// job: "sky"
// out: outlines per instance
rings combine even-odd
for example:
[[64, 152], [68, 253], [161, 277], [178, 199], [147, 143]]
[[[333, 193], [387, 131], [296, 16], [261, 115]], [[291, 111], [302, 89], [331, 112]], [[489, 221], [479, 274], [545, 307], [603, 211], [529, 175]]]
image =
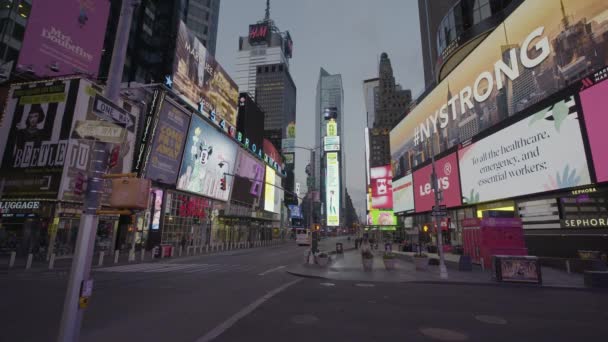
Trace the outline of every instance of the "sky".
[[[270, 16], [281, 31], [289, 30], [292, 37], [294, 49], [290, 65], [290, 72], [297, 88], [296, 131], [296, 146], [313, 147], [315, 143], [313, 137], [313, 118], [315, 105], [316, 87], [321, 66], [332, 74], [341, 74], [344, 89], [345, 141], [346, 163], [348, 167], [346, 173], [346, 186], [359, 216], [365, 215], [365, 153], [364, 132], [366, 117], [363, 89], [363, 80], [378, 77], [378, 64], [381, 52], [386, 52], [391, 60], [396, 81], [407, 89], [411, 89], [413, 96], [421, 93], [424, 87], [417, 0], [270, 0]], [[235, 75], [239, 36], [248, 35], [248, 26], [264, 18], [266, 0], [221, 0], [216, 56], [228, 74]], [[309, 158], [309, 151], [296, 150], [296, 179], [305, 189], [306, 177], [304, 170]]]

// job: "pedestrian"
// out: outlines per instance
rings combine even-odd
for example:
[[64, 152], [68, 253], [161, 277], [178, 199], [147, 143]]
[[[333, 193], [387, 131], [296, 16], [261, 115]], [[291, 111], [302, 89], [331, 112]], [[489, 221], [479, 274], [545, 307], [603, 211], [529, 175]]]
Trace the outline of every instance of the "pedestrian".
[[356, 238], [355, 241], [355, 249], [358, 249], [359, 243], [359, 238]]

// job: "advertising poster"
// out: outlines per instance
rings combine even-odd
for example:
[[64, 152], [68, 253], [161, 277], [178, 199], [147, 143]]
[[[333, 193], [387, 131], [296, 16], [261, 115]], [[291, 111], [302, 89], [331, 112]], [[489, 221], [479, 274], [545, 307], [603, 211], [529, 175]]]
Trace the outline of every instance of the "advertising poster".
[[414, 203], [413, 180], [411, 174], [410, 174], [392, 182], [393, 200], [393, 210], [397, 213], [410, 211], [415, 209]]
[[[456, 154], [455, 153], [436, 161], [437, 183], [437, 187], [443, 194], [443, 200], [440, 204], [450, 207], [460, 206], [462, 202], [460, 193], [458, 164]], [[414, 172], [413, 175], [414, 193], [415, 207], [416, 212], [430, 211], [435, 204], [435, 197], [432, 184], [431, 183], [432, 165], [428, 165]]]
[[231, 199], [245, 204], [252, 205], [256, 199], [259, 199], [263, 189], [264, 177], [264, 165], [243, 150], [240, 150], [238, 156], [238, 160], [235, 173], [233, 188]]
[[459, 156], [463, 200], [469, 204], [579, 186], [589, 184], [590, 180], [574, 97], [568, 97], [490, 136], [463, 148], [458, 152]]
[[196, 115], [192, 115], [191, 122], [177, 184], [177, 189], [220, 200], [227, 201], [232, 187], [233, 177], [226, 176], [226, 190], [221, 190], [220, 181], [224, 174], [233, 174], [237, 155], [237, 145], [228, 137]]
[[176, 49], [173, 70], [172, 88], [180, 94], [193, 108], [199, 108], [202, 103], [202, 113], [213, 121], [221, 124], [223, 120], [232, 127], [236, 127], [237, 121], [237, 106], [239, 98], [238, 87], [221, 66], [192, 32], [187, 27], [184, 22], [180, 22], [179, 30], [176, 45]]
[[276, 175], [274, 170], [268, 166], [266, 166], [265, 179], [264, 203], [264, 210], [267, 211], [276, 213], [275, 208], [275, 183]]
[[502, 257], [499, 259], [500, 265], [500, 269], [502, 281], [517, 282], [528, 282], [537, 283], [539, 282], [538, 265], [538, 260], [521, 258], [514, 258]]
[[608, 22], [608, 2], [604, 0], [563, 0], [559, 1], [525, 0], [497, 27], [390, 132], [390, 150], [396, 178], [402, 177], [411, 169], [423, 163], [430, 157], [433, 143], [437, 154], [466, 141], [474, 135], [539, 102], [567, 86], [576, 82], [583, 76], [608, 65], [608, 40], [605, 33]]
[[340, 226], [340, 175], [338, 153], [336, 152], [330, 152], [326, 154], [326, 192], [325, 196], [326, 202], [326, 208], [327, 226]]
[[151, 194], [150, 198], [152, 202], [151, 211], [152, 211], [151, 216], [152, 216], [151, 225], [151, 230], [156, 230], [160, 229], [160, 222], [162, 210], [163, 194], [163, 189], [153, 188], [151, 190]]
[[386, 165], [388, 166], [374, 167], [370, 169], [370, 178], [372, 194], [372, 208], [377, 209], [392, 209], [393, 207], [392, 171], [390, 165]]
[[180, 164], [190, 117], [176, 106], [167, 100], [164, 100], [158, 114], [158, 123], [155, 129], [155, 133], [147, 163], [145, 177], [155, 181], [167, 184], [175, 184]]
[[608, 134], [606, 134], [606, 127], [608, 127], [608, 101], [607, 97], [608, 91], [608, 81], [604, 81], [594, 86], [587, 89], [580, 93], [585, 124], [587, 131], [595, 171], [598, 182], [604, 182], [608, 181]]
[[372, 220], [367, 224], [371, 225], [392, 226], [397, 225], [397, 219], [392, 210], [372, 210], [369, 216], [369, 220]]
[[19, 56], [18, 65], [19, 69], [30, 71], [40, 77], [54, 77], [82, 73], [96, 78], [100, 62], [110, 7], [110, 2], [106, 0], [54, 0], [52, 1], [33, 1], [30, 16], [27, 21], [27, 27]]
[[0, 155], [2, 159], [1, 168], [3, 177], [0, 186], [1, 198], [35, 198], [56, 199], [60, 186], [63, 168], [66, 162], [70, 135], [71, 124], [73, 120], [79, 93], [79, 80], [70, 80], [22, 84], [16, 85], [10, 88], [6, 109], [6, 115], [3, 120], [0, 129]]
[[[60, 200], [82, 201], [86, 193], [86, 183], [89, 176], [92, 153], [93, 149], [103, 146], [107, 151], [112, 165], [109, 169], [109, 173], [127, 173], [131, 171], [136, 135], [137, 119], [135, 115], [126, 111], [97, 93], [92, 87], [92, 83], [86, 80], [80, 80], [78, 101], [75, 110], [67, 152], [66, 161], [67, 165], [64, 169], [59, 196]], [[108, 203], [111, 192], [111, 186], [107, 186], [101, 200], [104, 204]], [[104, 145], [97, 144], [105, 141]], [[110, 183], [109, 179], [106, 184]]]

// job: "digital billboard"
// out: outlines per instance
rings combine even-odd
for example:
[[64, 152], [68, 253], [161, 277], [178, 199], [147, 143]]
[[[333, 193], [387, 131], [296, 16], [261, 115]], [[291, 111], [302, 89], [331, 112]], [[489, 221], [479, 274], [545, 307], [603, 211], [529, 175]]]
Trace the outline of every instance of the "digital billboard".
[[468, 204], [507, 198], [589, 184], [590, 180], [578, 117], [577, 107], [573, 96], [569, 96], [565, 99], [557, 102], [525, 118], [498, 132], [462, 148], [458, 151], [463, 199]]
[[340, 173], [338, 156], [338, 152], [330, 152], [326, 154], [326, 195], [325, 193], [327, 226], [340, 226]]
[[240, 141], [243, 146], [256, 154], [263, 150], [264, 124], [264, 114], [255, 101], [250, 97], [248, 93], [240, 93], [239, 96], [237, 126], [237, 130], [242, 136]]
[[258, 24], [253, 24], [249, 26], [249, 33], [248, 37], [250, 45], [255, 45], [269, 41], [271, 33], [271, 30], [268, 23], [260, 23]]
[[18, 69], [30, 72], [40, 77], [55, 77], [64, 75], [85, 74], [96, 78], [99, 68], [110, 7], [110, 2], [106, 0], [75, 1], [71, 0], [55, 0], [53, 1], [33, 1], [31, 10], [18, 60]]
[[187, 27], [184, 22], [180, 22], [173, 68], [173, 76], [169, 85], [181, 95], [183, 99], [212, 121], [217, 123], [226, 131], [230, 131], [228, 127], [236, 127], [237, 117], [238, 87], [221, 66], [192, 32]]
[[398, 213], [403, 212], [414, 210], [414, 200], [413, 183], [412, 174], [409, 174], [401, 178], [392, 182], [393, 208], [394, 212]]
[[2, 156], [2, 197], [35, 198], [46, 198], [57, 199], [64, 166], [68, 157], [68, 151], [71, 127], [78, 100], [80, 81], [75, 80], [41, 82], [15, 85], [10, 88], [6, 109], [6, 114], [0, 128], [0, 156]]
[[372, 193], [372, 208], [377, 209], [393, 209], [392, 169], [388, 164], [387, 166], [374, 167], [370, 169], [370, 185]]
[[373, 225], [390, 226], [397, 225], [397, 219], [392, 210], [371, 210], [368, 219], [368, 225]]
[[180, 164], [190, 117], [177, 106], [166, 99], [162, 103], [157, 118], [155, 118], [156, 126], [154, 129], [153, 139], [145, 167], [145, 177], [155, 181], [167, 184], [175, 184], [176, 182]]
[[220, 181], [225, 174], [234, 174], [234, 170], [238, 147], [234, 141], [206, 122], [199, 116], [193, 115], [191, 121], [177, 184], [177, 189], [224, 201], [228, 200], [232, 185], [233, 177], [226, 176], [226, 190], [221, 190]]
[[606, 109], [608, 106], [608, 81], [604, 81], [596, 85], [581, 92], [580, 96], [582, 103], [583, 114], [592, 156], [596, 177], [598, 182], [604, 182], [608, 181], [608, 134], [606, 134], [606, 127], [608, 127], [608, 117]]
[[264, 177], [264, 166], [261, 162], [249, 155], [249, 153], [244, 150], [240, 150], [238, 156], [238, 161], [236, 167], [232, 194], [231, 199], [245, 204], [252, 205], [256, 199], [259, 199], [263, 189]]
[[[443, 194], [443, 200], [439, 203], [450, 207], [460, 206], [462, 202], [461, 199], [458, 164], [456, 153], [450, 155], [436, 161], [437, 187]], [[415, 211], [418, 212], [430, 211], [435, 204], [435, 196], [431, 182], [432, 165], [428, 165], [413, 172]]]
[[603, 67], [608, 62], [608, 39], [604, 39], [608, 18], [608, 2], [604, 0], [579, 1], [575, 0], [550, 1], [540, 0], [526, 0], [490, 34], [398, 124], [390, 133], [390, 144], [391, 156], [396, 178], [401, 177], [430, 158], [432, 148], [437, 154], [466, 141], [482, 131], [546, 98], [586, 74]]
[[275, 208], [275, 189], [276, 175], [274, 170], [268, 166], [266, 166], [265, 178], [264, 205], [264, 210], [267, 211], [276, 213]]

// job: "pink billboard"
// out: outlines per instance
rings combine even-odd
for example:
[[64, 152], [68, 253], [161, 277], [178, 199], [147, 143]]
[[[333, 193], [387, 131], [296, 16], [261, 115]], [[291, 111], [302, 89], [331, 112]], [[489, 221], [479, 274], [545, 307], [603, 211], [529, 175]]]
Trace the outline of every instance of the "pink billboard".
[[110, 0], [54, 0], [52, 1], [34, 1], [19, 57], [18, 66], [20, 70], [33, 72], [36, 76], [47, 77], [76, 74], [86, 74], [96, 77], [98, 72], [110, 6]]
[[387, 166], [374, 167], [370, 169], [370, 185], [372, 194], [371, 205], [373, 209], [393, 209], [392, 177], [392, 170], [390, 165], [385, 165]]
[[[437, 188], [443, 192], [443, 200], [440, 204], [450, 207], [461, 206], [461, 197], [459, 180], [458, 161], [455, 153], [436, 161], [436, 169], [438, 181]], [[435, 204], [434, 192], [431, 183], [432, 165], [428, 165], [413, 173], [415, 209], [416, 212], [421, 212], [430, 211]]]
[[608, 100], [605, 98], [608, 93], [608, 81], [604, 81], [585, 90], [580, 93], [584, 117], [585, 125], [587, 130], [597, 181], [602, 182], [608, 181], [608, 149], [605, 148], [608, 146], [608, 136], [606, 133], [606, 127], [608, 127], [608, 117], [606, 109], [608, 106]]

